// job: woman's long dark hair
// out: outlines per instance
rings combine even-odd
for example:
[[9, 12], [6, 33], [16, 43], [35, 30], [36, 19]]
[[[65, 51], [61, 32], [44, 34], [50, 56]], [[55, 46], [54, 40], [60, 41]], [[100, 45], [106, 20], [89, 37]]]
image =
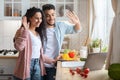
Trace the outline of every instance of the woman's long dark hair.
[[36, 28], [36, 30], [39, 34], [41, 38], [42, 44], [44, 47], [44, 40], [47, 40], [46, 31], [46, 22], [45, 17], [42, 10], [38, 8], [33, 7], [29, 9], [28, 9], [25, 15], [27, 18], [28, 23], [29, 22], [31, 17], [33, 17], [34, 16], [36, 12], [40, 12], [42, 16], [42, 21], [40, 25], [38, 25], [40, 26]]

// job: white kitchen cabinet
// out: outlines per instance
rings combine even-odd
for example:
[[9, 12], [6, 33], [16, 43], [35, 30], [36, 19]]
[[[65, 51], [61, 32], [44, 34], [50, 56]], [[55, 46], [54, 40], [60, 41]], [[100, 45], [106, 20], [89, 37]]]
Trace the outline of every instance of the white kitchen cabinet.
[[[28, 3], [29, 0], [1, 0], [0, 5], [0, 12], [1, 10], [0, 15], [0, 20], [7, 20], [11, 19], [9, 20], [16, 19], [21, 19], [21, 15], [22, 17], [24, 12], [25, 12], [26, 8], [29, 8], [27, 7]], [[26, 3], [27, 1], [27, 5]]]
[[14, 19], [12, 18], [17, 19], [21, 17], [21, 15], [22, 7], [21, 9], [22, 1], [20, 0], [1, 0], [0, 5], [0, 9], [1, 11], [0, 16], [0, 20], [10, 19]]
[[56, 9], [57, 18], [60, 19], [61, 17], [61, 19], [65, 18], [65, 12], [68, 10], [74, 11], [76, 10], [77, 12], [77, 0], [1, 0], [0, 6], [0, 10], [2, 11], [0, 14], [0, 20], [11, 19], [21, 19], [21, 15], [22, 17], [26, 12], [27, 9], [34, 6], [40, 8], [42, 8], [42, 4], [43, 5], [47, 3], [51, 3], [55, 5]]
[[13, 75], [16, 63], [16, 61], [17, 57], [1, 57], [0, 55], [0, 80], [13, 80]]
[[77, 3], [78, 0], [30, 0], [30, 7], [34, 7], [32, 6], [38, 7], [42, 9], [42, 5], [49, 3], [54, 4], [56, 8], [57, 21], [58, 20], [66, 20], [67, 19], [65, 15], [66, 11], [69, 10], [77, 12], [78, 11], [77, 6], [78, 1]]

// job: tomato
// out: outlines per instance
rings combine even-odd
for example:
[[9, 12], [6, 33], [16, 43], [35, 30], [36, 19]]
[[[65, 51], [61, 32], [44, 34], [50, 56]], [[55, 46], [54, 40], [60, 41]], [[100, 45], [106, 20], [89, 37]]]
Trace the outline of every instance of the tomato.
[[83, 72], [80, 73], [81, 77], [87, 78], [88, 76], [88, 74], [86, 74]]
[[79, 75], [81, 71], [81, 70], [78, 66], [76, 69], [76, 71]]
[[74, 58], [75, 54], [74, 52], [69, 52], [68, 54], [70, 58]]
[[69, 70], [72, 75], [74, 75], [75, 74], [73, 70], [71, 69]]
[[86, 74], [84, 74], [84, 78], [87, 78], [89, 76]]
[[76, 73], [72, 72], [72, 76], [73, 75]]
[[74, 70], [70, 69], [69, 70], [72, 75], [75, 75], [75, 70], [76, 72], [77, 74], [81, 75], [81, 77], [87, 78], [88, 76], [89, 71], [90, 73], [90, 69], [88, 68], [83, 69], [83, 70], [79, 67], [78, 67]]
[[73, 69], [68, 70], [70, 71], [70, 73], [74, 72], [71, 70]]
[[81, 77], [84, 77], [84, 73], [82, 72], [80, 73]]
[[90, 70], [89, 68], [85, 68], [84, 71], [85, 74], [87, 74], [91, 71]]

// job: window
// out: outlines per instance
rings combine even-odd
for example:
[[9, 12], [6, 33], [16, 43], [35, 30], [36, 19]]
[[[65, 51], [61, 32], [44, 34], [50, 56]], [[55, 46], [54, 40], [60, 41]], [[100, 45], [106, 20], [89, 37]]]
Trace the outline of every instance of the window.
[[111, 0], [91, 0], [90, 5], [91, 3], [90, 12], [90, 36], [93, 40], [94, 39], [98, 38], [102, 40], [102, 46], [103, 46], [107, 45], [108, 47], [109, 39], [110, 31], [114, 15], [114, 12], [113, 12]]

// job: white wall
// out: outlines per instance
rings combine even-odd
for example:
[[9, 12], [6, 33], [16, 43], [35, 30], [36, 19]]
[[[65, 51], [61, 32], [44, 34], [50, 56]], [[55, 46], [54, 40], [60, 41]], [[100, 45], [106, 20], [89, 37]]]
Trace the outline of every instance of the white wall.
[[0, 21], [0, 50], [3, 49], [14, 49], [13, 44], [13, 38], [17, 29], [18, 29], [21, 23], [21, 21], [17, 20], [2, 20], [4, 21]]

